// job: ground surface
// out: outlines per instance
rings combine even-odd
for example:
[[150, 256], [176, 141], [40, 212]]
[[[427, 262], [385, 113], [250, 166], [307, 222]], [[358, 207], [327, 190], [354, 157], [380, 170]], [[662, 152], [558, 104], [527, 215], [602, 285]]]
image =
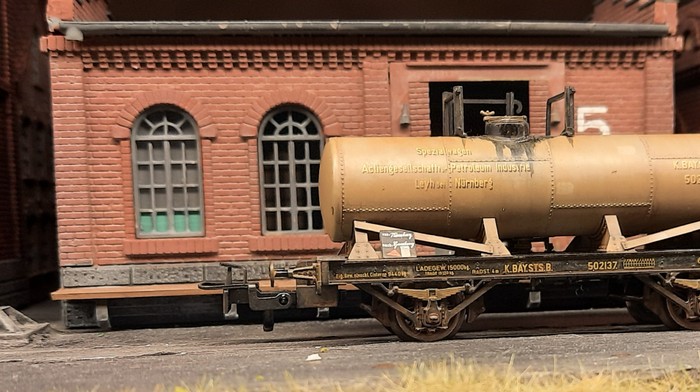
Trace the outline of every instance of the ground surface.
[[[284, 382], [286, 372], [300, 381], [352, 383], [377, 377], [418, 360], [444, 359], [450, 356], [472, 359], [484, 365], [513, 363], [519, 369], [558, 371], [639, 370], [650, 372], [700, 367], [700, 332], [666, 331], [660, 326], [634, 326], [624, 310], [598, 310], [508, 315], [484, 315], [471, 329], [458, 334], [455, 340], [427, 344], [400, 342], [373, 319], [335, 320], [277, 323], [274, 332], [264, 333], [258, 325], [231, 325], [188, 328], [170, 328], [127, 330], [107, 332], [71, 332], [51, 330], [38, 336], [27, 346], [0, 349], [0, 391], [110, 391], [128, 388], [152, 392], [156, 385], [193, 385], [204, 378], [212, 378], [226, 385], [246, 385], [253, 387], [272, 382]], [[307, 361], [308, 355], [318, 354], [321, 360]], [[41, 319], [42, 313], [33, 317]]]

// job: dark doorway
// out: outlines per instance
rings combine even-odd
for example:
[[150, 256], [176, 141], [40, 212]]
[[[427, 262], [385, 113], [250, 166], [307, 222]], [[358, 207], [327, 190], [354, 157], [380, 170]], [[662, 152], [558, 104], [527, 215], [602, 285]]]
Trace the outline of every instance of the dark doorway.
[[[442, 92], [452, 92], [454, 86], [463, 86], [463, 95], [465, 100], [488, 99], [505, 99], [507, 92], [514, 92], [514, 99], [522, 102], [522, 108], [520, 112], [516, 110], [513, 114], [529, 116], [529, 81], [481, 81], [477, 82], [429, 82], [429, 89], [431, 132], [431, 136], [442, 136]], [[506, 115], [506, 108], [504, 104], [465, 104], [464, 111], [465, 130], [469, 136], [484, 135], [484, 126], [483, 117], [479, 112], [483, 110], [495, 112], [495, 115]]]

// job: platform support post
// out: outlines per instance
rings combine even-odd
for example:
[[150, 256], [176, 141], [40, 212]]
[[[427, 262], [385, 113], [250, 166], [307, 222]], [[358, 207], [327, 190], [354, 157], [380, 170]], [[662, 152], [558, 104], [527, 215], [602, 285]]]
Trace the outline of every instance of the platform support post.
[[607, 252], [620, 252], [625, 251], [624, 243], [626, 239], [622, 234], [618, 219], [616, 215], [607, 215], [604, 217], [603, 234], [599, 248]]
[[501, 240], [499, 236], [496, 221], [494, 218], [484, 218], [482, 222], [483, 226], [484, 234], [484, 244], [490, 246], [492, 249], [491, 255], [495, 256], [507, 256], [511, 254], [505, 245]]
[[348, 256], [348, 260], [358, 260], [379, 259], [379, 257], [372, 245], [369, 241], [367, 233], [356, 229], [354, 231], [354, 243], [352, 246], [350, 254]]

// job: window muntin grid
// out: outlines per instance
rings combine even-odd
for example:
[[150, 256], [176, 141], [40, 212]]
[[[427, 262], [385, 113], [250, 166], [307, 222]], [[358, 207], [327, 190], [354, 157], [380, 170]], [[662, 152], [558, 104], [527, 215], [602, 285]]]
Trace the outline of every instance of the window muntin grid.
[[324, 141], [319, 120], [311, 113], [300, 106], [284, 106], [274, 110], [266, 115], [261, 124], [258, 145], [261, 190], [262, 234], [286, 232], [317, 232], [323, 230], [319, 204], [318, 181], [320, 159]]
[[134, 192], [137, 237], [175, 237], [203, 235], [203, 199], [202, 195], [199, 140], [195, 122], [189, 115], [178, 108], [170, 106], [157, 106], [146, 111], [135, 121], [132, 131], [132, 166], [134, 181]]

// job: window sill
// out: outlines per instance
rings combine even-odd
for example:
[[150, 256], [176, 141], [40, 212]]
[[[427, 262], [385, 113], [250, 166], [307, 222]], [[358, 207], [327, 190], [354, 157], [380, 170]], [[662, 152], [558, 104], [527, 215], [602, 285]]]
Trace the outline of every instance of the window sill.
[[124, 246], [124, 254], [128, 256], [168, 255], [206, 254], [218, 253], [219, 247], [219, 242], [217, 238], [168, 238], [166, 239], [145, 239], [125, 240], [123, 244]]
[[335, 250], [340, 248], [341, 244], [332, 242], [328, 236], [324, 234], [311, 234], [305, 235], [293, 234], [287, 235], [282, 234], [278, 235], [271, 235], [254, 237], [248, 240], [248, 245], [251, 252], [269, 252], [292, 251], [307, 251], [330, 250]]

